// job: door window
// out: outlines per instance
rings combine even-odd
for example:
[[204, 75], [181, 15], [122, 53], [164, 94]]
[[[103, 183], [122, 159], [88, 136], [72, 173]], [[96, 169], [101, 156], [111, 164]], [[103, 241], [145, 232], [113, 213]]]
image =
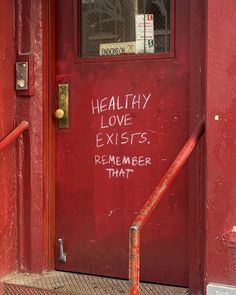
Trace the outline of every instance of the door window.
[[78, 3], [79, 13], [81, 21], [78, 25], [80, 34], [78, 50], [79, 57], [88, 57], [126, 55], [165, 53], [170, 51], [171, 29], [171, 0], [83, 0]]

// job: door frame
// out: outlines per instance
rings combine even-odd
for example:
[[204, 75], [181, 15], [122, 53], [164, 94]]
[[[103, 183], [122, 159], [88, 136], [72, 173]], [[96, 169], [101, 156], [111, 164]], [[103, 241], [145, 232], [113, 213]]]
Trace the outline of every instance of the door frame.
[[[56, 199], [55, 194], [55, 176], [56, 172], [55, 168], [56, 148], [55, 150], [56, 127], [55, 121], [53, 117], [54, 109], [54, 100], [56, 96], [55, 69], [55, 29], [56, 25], [55, 16], [55, 0], [42, 0], [43, 6], [44, 40], [43, 50], [44, 54], [44, 69], [45, 81], [44, 90], [48, 93], [45, 96], [43, 117], [44, 121], [44, 190], [45, 198], [43, 231], [44, 233], [44, 253], [45, 268], [49, 270], [55, 270], [55, 203]], [[190, 159], [191, 172], [190, 170], [190, 181], [189, 220], [189, 282], [190, 294], [202, 294], [204, 286], [204, 242], [205, 244], [204, 231], [205, 226], [204, 217], [204, 162], [204, 155], [202, 151], [205, 148], [203, 139]], [[190, 132], [204, 114], [204, 70], [200, 71], [199, 69], [204, 69], [204, 53], [205, 29], [204, 25], [205, 15], [205, 7], [204, 0], [190, 0], [190, 62], [190, 109], [194, 110], [190, 115]]]

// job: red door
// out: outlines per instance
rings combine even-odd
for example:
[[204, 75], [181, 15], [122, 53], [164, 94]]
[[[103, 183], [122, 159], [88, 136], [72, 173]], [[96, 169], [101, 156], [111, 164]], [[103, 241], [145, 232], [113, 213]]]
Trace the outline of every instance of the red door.
[[[57, 60], [56, 75], [58, 84], [67, 84], [69, 88], [69, 116], [67, 128], [60, 128], [57, 123], [56, 200], [56, 234], [57, 240], [56, 269], [62, 270], [120, 278], [128, 278], [128, 236], [129, 228], [136, 215], [188, 137], [189, 123], [189, 0], [146, 0], [89, 0], [73, 1], [58, 0], [56, 6], [56, 40]], [[186, 286], [188, 282], [188, 167], [185, 167], [171, 187], [167, 195], [145, 227], [142, 237], [141, 279], [146, 281]], [[63, 244], [63, 249], [66, 254], [66, 262], [59, 258], [59, 239]], [[61, 126], [66, 122], [65, 115], [61, 114]]]

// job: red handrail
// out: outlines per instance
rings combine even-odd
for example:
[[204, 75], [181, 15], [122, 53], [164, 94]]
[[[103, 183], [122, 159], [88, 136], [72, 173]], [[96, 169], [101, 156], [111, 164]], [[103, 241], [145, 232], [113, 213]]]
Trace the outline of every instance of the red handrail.
[[163, 177], [147, 201], [142, 209], [136, 217], [130, 229], [129, 248], [129, 274], [130, 286], [129, 295], [140, 295], [140, 233], [142, 228], [145, 224], [150, 216], [173, 181], [185, 163], [200, 139], [204, 132], [205, 128], [204, 118], [196, 128], [181, 150], [180, 152]]
[[22, 121], [14, 130], [1, 141], [0, 142], [0, 152], [1, 152], [6, 148], [17, 138], [25, 131], [29, 129], [29, 122], [26, 121]]

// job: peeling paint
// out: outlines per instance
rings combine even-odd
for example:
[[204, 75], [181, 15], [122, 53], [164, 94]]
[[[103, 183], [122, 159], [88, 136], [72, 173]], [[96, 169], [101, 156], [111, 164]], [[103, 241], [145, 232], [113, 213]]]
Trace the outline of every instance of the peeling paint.
[[[15, 179], [15, 164], [14, 145], [9, 147], [0, 153], [0, 277], [16, 270], [17, 253], [16, 244], [16, 202]], [[12, 79], [14, 75], [13, 67], [15, 54], [14, 49], [14, 32], [13, 28], [14, 18], [14, 4], [12, 0], [2, 0], [0, 3], [0, 72], [1, 79], [0, 90], [0, 138], [3, 139], [13, 129], [14, 115], [14, 91]]]
[[108, 217], [110, 217], [111, 216], [119, 210], [121, 209], [119, 208], [115, 208], [117, 209], [110, 210], [109, 214], [108, 212]]

